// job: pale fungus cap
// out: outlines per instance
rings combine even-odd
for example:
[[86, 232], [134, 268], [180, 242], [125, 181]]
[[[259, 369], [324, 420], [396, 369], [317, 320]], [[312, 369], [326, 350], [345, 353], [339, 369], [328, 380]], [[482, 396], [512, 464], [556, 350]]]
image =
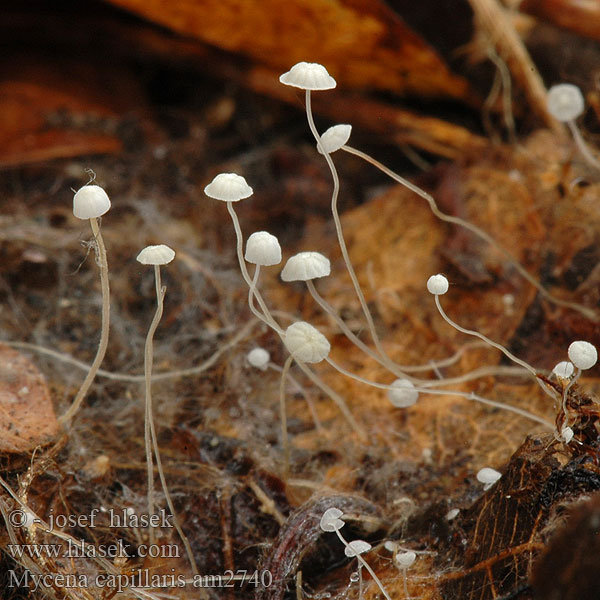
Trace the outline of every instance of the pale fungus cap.
[[171, 262], [175, 256], [175, 252], [168, 246], [162, 244], [160, 245], [154, 245], [148, 246], [141, 250], [136, 259], [139, 263], [147, 265], [165, 265]]
[[427, 288], [430, 293], [434, 295], [443, 295], [448, 291], [449, 287], [448, 279], [442, 274], [438, 274], [430, 277], [427, 282]]
[[[348, 124], [338, 124], [327, 129], [321, 136], [321, 144], [325, 152], [329, 154], [341, 149], [347, 142], [351, 134], [352, 126]], [[321, 150], [317, 144], [318, 152], [322, 154]]]
[[258, 347], [251, 350], [246, 356], [247, 360], [250, 365], [263, 371], [267, 369], [270, 359], [270, 355], [268, 351], [263, 348]]
[[206, 186], [204, 190], [206, 195], [214, 199], [230, 202], [236, 202], [253, 195], [253, 190], [247, 183], [244, 177], [233, 173], [221, 173], [214, 178], [211, 183]]
[[349, 542], [344, 551], [347, 557], [355, 557], [359, 555], [369, 551], [372, 547], [368, 542], [361, 540], [354, 540]]
[[281, 279], [286, 282], [297, 281], [306, 281], [330, 275], [330, 261], [324, 256], [317, 252], [301, 252], [289, 258], [284, 267], [281, 273]]
[[330, 351], [330, 345], [327, 339], [314, 327], [306, 322], [300, 321], [294, 323], [287, 328], [284, 334], [284, 344], [292, 356], [299, 361], [309, 363], [316, 363], [320, 362], [327, 357]]
[[568, 426], [563, 426], [561, 430], [560, 436], [561, 442], [562, 440], [565, 444], [569, 444], [572, 440], [574, 436], [574, 432], [572, 428]]
[[564, 122], [572, 121], [578, 117], [584, 112], [585, 104], [583, 96], [579, 88], [573, 84], [563, 83], [551, 87], [547, 95], [547, 105], [548, 111], [553, 117], [559, 121]]
[[110, 199], [104, 189], [97, 185], [86, 185], [79, 189], [75, 194], [73, 200], [73, 213], [75, 217], [84, 220], [99, 217], [104, 214], [110, 209], [111, 205]]
[[396, 554], [395, 561], [400, 568], [405, 569], [409, 568], [415, 562], [416, 558], [416, 553], [412, 551], [407, 551]]
[[564, 379], [569, 379], [573, 375], [574, 369], [574, 365], [569, 361], [561, 361], [552, 369], [552, 373], [558, 377]]
[[246, 246], [245, 258], [248, 262], [262, 266], [272, 266], [280, 263], [282, 259], [282, 254], [280, 245], [278, 241], [277, 237], [265, 231], [259, 231], [250, 235], [247, 241]]
[[396, 379], [391, 385], [391, 387], [388, 391], [388, 397], [390, 401], [395, 407], [404, 408], [414, 405], [417, 401], [419, 394], [412, 382], [406, 379]]
[[489, 467], [485, 467], [478, 472], [476, 477], [479, 482], [484, 484], [484, 490], [488, 489], [502, 477], [501, 473]]
[[316, 63], [300, 62], [295, 65], [287, 72], [281, 75], [279, 79], [281, 83], [306, 90], [326, 90], [335, 88], [337, 84], [334, 78], [330, 76], [326, 69], [323, 65]]
[[325, 511], [320, 520], [320, 530], [327, 532], [333, 532], [337, 531], [343, 527], [346, 523], [340, 518], [343, 516], [343, 512], [336, 508], [330, 508]]
[[595, 346], [585, 341], [576, 341], [571, 343], [568, 349], [568, 355], [570, 360], [574, 366], [581, 370], [586, 370], [591, 368], [596, 364], [598, 356]]

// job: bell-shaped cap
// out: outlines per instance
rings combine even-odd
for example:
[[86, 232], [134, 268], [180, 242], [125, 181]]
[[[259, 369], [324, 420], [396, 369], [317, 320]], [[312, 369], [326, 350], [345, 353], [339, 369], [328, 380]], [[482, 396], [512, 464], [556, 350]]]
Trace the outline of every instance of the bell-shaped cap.
[[301, 252], [289, 258], [284, 267], [281, 273], [281, 279], [286, 282], [297, 281], [306, 281], [330, 275], [330, 261], [324, 256], [317, 252]]
[[162, 245], [151, 245], [146, 247], [142, 250], [140, 252], [136, 258], [136, 260], [142, 264], [149, 265], [165, 265], [171, 262], [175, 258], [175, 253], [171, 248], [166, 245], [160, 244]]
[[268, 366], [270, 359], [270, 355], [268, 351], [260, 347], [258, 347], [253, 349], [247, 354], [246, 359], [250, 365], [261, 370], [266, 370]]
[[363, 540], [354, 540], [349, 542], [344, 551], [347, 557], [355, 557], [366, 552], [370, 551], [372, 547], [369, 543]]
[[337, 84], [334, 78], [330, 76], [326, 69], [323, 65], [316, 63], [300, 62], [295, 65], [287, 72], [281, 75], [279, 79], [281, 83], [294, 87], [306, 90], [326, 90], [335, 88]]
[[564, 122], [572, 121], [578, 117], [584, 112], [585, 104], [583, 96], [579, 88], [573, 84], [563, 83], [551, 87], [547, 95], [547, 105], [548, 111], [553, 117], [559, 121]]
[[247, 183], [244, 177], [233, 173], [221, 173], [214, 178], [211, 183], [206, 186], [204, 190], [206, 195], [214, 199], [230, 202], [236, 202], [253, 195], [253, 190]]
[[430, 277], [427, 282], [427, 288], [430, 293], [434, 295], [443, 295], [448, 291], [449, 287], [448, 279], [442, 274], [438, 274]]
[[284, 334], [284, 344], [292, 356], [299, 361], [307, 363], [316, 363], [320, 362], [327, 357], [330, 351], [330, 345], [327, 339], [314, 327], [306, 322], [301, 321], [294, 323], [287, 328]]
[[282, 254], [280, 245], [278, 241], [277, 237], [265, 231], [259, 231], [250, 235], [246, 243], [245, 260], [251, 263], [262, 266], [272, 266], [280, 263], [282, 259]]
[[104, 214], [110, 209], [111, 205], [110, 199], [104, 189], [97, 185], [91, 184], [81, 187], [75, 194], [73, 200], [73, 213], [75, 217], [84, 220], [99, 217]]
[[333, 507], [326, 510], [323, 514], [320, 520], [320, 530], [327, 532], [334, 532], [342, 528], [346, 523], [340, 518], [343, 516], [343, 512], [337, 508]]
[[484, 490], [488, 489], [502, 477], [501, 473], [494, 469], [489, 467], [485, 467], [479, 470], [476, 476], [478, 481], [484, 484]]
[[396, 379], [391, 385], [388, 391], [388, 397], [390, 401], [395, 407], [404, 408], [414, 405], [418, 399], [419, 393], [412, 382], [406, 379]]
[[598, 357], [596, 348], [591, 343], [584, 341], [576, 341], [571, 343], [568, 349], [568, 355], [570, 360], [574, 366], [581, 370], [586, 370], [591, 368], [596, 364]]
[[[338, 124], [327, 129], [321, 136], [321, 144], [325, 152], [326, 153], [330, 154], [342, 148], [347, 142], [351, 134], [352, 126], [348, 124]], [[318, 145], [317, 146], [318, 152], [322, 154], [322, 152]]]

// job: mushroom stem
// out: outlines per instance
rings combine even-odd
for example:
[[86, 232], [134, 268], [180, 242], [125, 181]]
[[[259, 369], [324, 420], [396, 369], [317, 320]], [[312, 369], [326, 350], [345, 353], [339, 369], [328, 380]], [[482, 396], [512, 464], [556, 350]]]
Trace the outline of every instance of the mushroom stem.
[[314, 122], [311, 106], [311, 94], [310, 90], [306, 90], [306, 111], [309, 126], [317, 144], [324, 156], [332, 175], [334, 186], [331, 201], [331, 208], [339, 245], [344, 261], [363, 312], [372, 338], [376, 348], [382, 358], [388, 358], [376, 332], [372, 316], [367, 305], [365, 298], [350, 260], [343, 234], [342, 228], [337, 207], [337, 202], [340, 184], [336, 168], [331, 158], [330, 154], [324, 151], [321, 141]]
[[[154, 267], [157, 307], [146, 337], [144, 359], [145, 395], [145, 446], [148, 482], [148, 512], [150, 516], [154, 514], [154, 476], [152, 450], [153, 448], [156, 459], [156, 465], [166, 502], [173, 517], [173, 523], [184, 545], [194, 575], [198, 574], [198, 570], [189, 541], [182, 529], [169, 492], [161, 460], [153, 416], [151, 381], [152, 377], [153, 357], [153, 339], [155, 332], [162, 317], [166, 287], [161, 284], [160, 266], [156, 263]], [[149, 540], [152, 545], [155, 539], [154, 528], [150, 526], [149, 533]]]
[[280, 413], [282, 440], [282, 444], [284, 451], [284, 481], [287, 481], [289, 477], [290, 467], [290, 450], [289, 439], [287, 429], [287, 414], [285, 396], [285, 380], [293, 360], [293, 355], [290, 355], [286, 361], [281, 372], [279, 395]]
[[[359, 562], [369, 573], [387, 600], [391, 600], [390, 596], [385, 589], [382, 583], [368, 563], [364, 560], [360, 554], [356, 553], [355, 556]], [[339, 529], [335, 529], [335, 533], [346, 548], [349, 548], [349, 544], [339, 531]]]
[[524, 368], [531, 373], [533, 377], [537, 380], [537, 374], [534, 368], [530, 365], [517, 357], [499, 343], [495, 342], [486, 336], [476, 331], [467, 329], [462, 327], [453, 321], [445, 312], [441, 305], [439, 298], [439, 294], [435, 294], [434, 297], [435, 303], [438, 310], [443, 319], [452, 327], [465, 334], [476, 337], [487, 343], [493, 347], [499, 350], [508, 358], [515, 363]]
[[103, 240], [99, 227], [97, 218], [94, 217], [89, 219], [92, 232], [96, 243], [95, 248], [99, 263], [101, 283], [102, 302], [101, 333], [100, 340], [97, 352], [93, 362], [73, 402], [70, 407], [63, 415], [59, 417], [59, 422], [64, 425], [70, 422], [79, 409], [97, 373], [104, 358], [108, 344], [110, 317], [110, 293], [108, 275], [108, 266], [105, 246]]
[[[463, 392], [458, 390], [436, 389], [421, 386], [413, 389], [420, 393], [435, 395], [455, 396], [478, 402], [485, 405], [515, 413], [523, 417], [545, 426], [550, 429], [556, 428], [551, 422], [525, 410], [514, 406], [488, 399], [472, 392]], [[372, 381], [355, 374], [349, 371], [334, 361], [328, 356], [325, 360], [336, 370], [343, 375], [361, 383], [378, 389], [387, 390], [393, 389], [393, 386]]]
[[600, 162], [592, 153], [588, 145], [583, 138], [573, 119], [566, 122], [569, 129], [570, 130], [576, 145], [581, 154], [587, 163], [595, 169], [600, 171]]
[[[244, 279], [250, 289], [249, 302], [250, 308], [254, 315], [269, 326], [281, 336], [284, 330], [276, 323], [255, 284], [249, 275], [243, 255], [243, 236], [240, 224], [232, 202], [226, 202], [229, 213], [232, 219], [236, 236], [236, 247], [238, 260], [241, 272]], [[256, 309], [251, 301], [252, 297], [255, 297], [263, 313], [262, 314]]]
[[[402, 177], [366, 153], [352, 147], [345, 145], [340, 149], [361, 158], [383, 172], [392, 179], [427, 201], [431, 211], [436, 217], [445, 222], [459, 226], [470, 231], [503, 254], [509, 262], [521, 276], [538, 290], [542, 296], [556, 305], [572, 309], [578, 312], [594, 322], [598, 321], [599, 317], [594, 310], [577, 303], [566, 301], [556, 297], [543, 287], [540, 282], [527, 271], [511, 253], [502, 246], [489, 234], [477, 226], [461, 218], [446, 214], [439, 209], [435, 200], [432, 196], [417, 186]], [[583, 141], [576, 128], [573, 128], [573, 136]], [[600, 164], [596, 163], [599, 168]]]

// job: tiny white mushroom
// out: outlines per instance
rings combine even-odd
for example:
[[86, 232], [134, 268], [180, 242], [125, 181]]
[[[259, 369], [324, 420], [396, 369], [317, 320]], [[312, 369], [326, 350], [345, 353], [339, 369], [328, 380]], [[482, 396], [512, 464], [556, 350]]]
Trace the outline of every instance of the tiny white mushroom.
[[75, 194], [73, 200], [73, 213], [75, 217], [83, 220], [100, 217], [110, 209], [111, 205], [110, 199], [104, 189], [97, 185], [86, 185], [79, 189]]
[[568, 426], [563, 426], [561, 430], [560, 436], [560, 440], [564, 442], [565, 444], [569, 444], [573, 438], [574, 436], [574, 432], [572, 428]]
[[287, 72], [281, 75], [279, 79], [282, 84], [306, 90], [326, 90], [336, 88], [336, 82], [334, 78], [330, 76], [326, 69], [323, 65], [316, 63], [300, 62], [295, 65]]
[[454, 508], [449, 510], [445, 516], [446, 520], [450, 521], [456, 518], [460, 512], [460, 509], [456, 508]]
[[427, 288], [430, 293], [434, 295], [443, 295], [448, 291], [449, 287], [448, 279], [442, 274], [438, 274], [430, 277], [427, 282]]
[[416, 553], [412, 551], [406, 551], [404, 552], [397, 553], [395, 557], [395, 561], [401, 569], [406, 569], [410, 567], [415, 562], [416, 558]]
[[262, 266], [272, 266], [280, 263], [282, 259], [281, 247], [278, 241], [277, 237], [265, 231], [259, 231], [250, 235], [246, 243], [245, 260], [251, 263]]
[[[321, 145], [326, 153], [330, 154], [342, 148], [348, 141], [351, 134], [352, 126], [348, 124], [338, 124], [327, 129], [321, 136]], [[317, 145], [318, 152], [322, 154], [321, 148]]]
[[206, 195], [214, 199], [229, 202], [236, 202], [253, 195], [253, 190], [247, 183], [244, 177], [233, 173], [220, 173], [212, 181], [212, 182], [205, 187], [204, 191]]
[[372, 547], [368, 542], [361, 540], [354, 540], [349, 542], [344, 551], [346, 556], [351, 557], [355, 557], [359, 555], [369, 551]]
[[501, 477], [501, 473], [492, 468], [485, 467], [478, 472], [476, 477], [479, 482], [484, 484], [484, 490], [487, 490], [493, 486]]
[[563, 83], [551, 87], [548, 92], [547, 97], [547, 104], [548, 112], [556, 119], [561, 122], [566, 122], [574, 120], [583, 113], [585, 106], [584, 98], [579, 88], [573, 84]]
[[418, 399], [419, 393], [412, 382], [406, 379], [396, 379], [391, 385], [391, 387], [388, 391], [388, 397], [390, 401], [395, 407], [404, 408], [414, 405]]
[[330, 351], [330, 345], [326, 337], [322, 334], [314, 327], [308, 323], [303, 321], [292, 323], [285, 331], [284, 336], [284, 344], [292, 356], [299, 361], [309, 363], [316, 363], [320, 362], [327, 357]]
[[169, 246], [162, 244], [158, 245], [151, 245], [146, 247], [137, 255], [136, 260], [142, 264], [147, 265], [165, 265], [170, 263], [175, 257], [175, 253]]
[[346, 523], [340, 518], [343, 516], [343, 512], [339, 509], [333, 507], [326, 510], [321, 517], [319, 526], [322, 531], [327, 532], [333, 532], [337, 531], [343, 527]]
[[270, 359], [270, 355], [268, 351], [263, 348], [258, 347], [253, 349], [247, 354], [246, 358], [249, 364], [254, 367], [261, 370], [265, 371], [267, 369]]
[[288, 259], [281, 273], [281, 279], [286, 282], [297, 281], [306, 281], [317, 278], [328, 276], [330, 273], [330, 261], [324, 256], [317, 252], [301, 252]]
[[585, 341], [576, 341], [571, 343], [568, 349], [568, 356], [574, 366], [581, 370], [586, 370], [591, 368], [596, 364], [598, 356], [595, 346]]
[[562, 379], [569, 379], [573, 375], [574, 369], [574, 365], [569, 361], [562, 361], [557, 363], [553, 369], [552, 368], [552, 373], [558, 377]]

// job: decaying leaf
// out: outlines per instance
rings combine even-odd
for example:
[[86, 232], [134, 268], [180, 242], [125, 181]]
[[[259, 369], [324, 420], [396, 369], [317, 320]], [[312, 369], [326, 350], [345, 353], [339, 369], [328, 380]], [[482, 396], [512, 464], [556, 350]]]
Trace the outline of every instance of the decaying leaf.
[[321, 62], [346, 87], [372, 88], [398, 92], [406, 91], [424, 96], [444, 96], [466, 99], [469, 87], [465, 80], [452, 74], [432, 48], [404, 24], [400, 17], [380, 0], [291, 0], [283, 5], [277, 0], [245, 1], [241, 0], [109, 0], [113, 3], [186, 35], [190, 35], [221, 48], [250, 56], [281, 72], [300, 61]]
[[15, 453], [27, 452], [39, 445], [46, 443], [58, 433], [58, 426], [50, 396], [44, 377], [26, 357], [5, 345], [0, 344], [0, 451]]

